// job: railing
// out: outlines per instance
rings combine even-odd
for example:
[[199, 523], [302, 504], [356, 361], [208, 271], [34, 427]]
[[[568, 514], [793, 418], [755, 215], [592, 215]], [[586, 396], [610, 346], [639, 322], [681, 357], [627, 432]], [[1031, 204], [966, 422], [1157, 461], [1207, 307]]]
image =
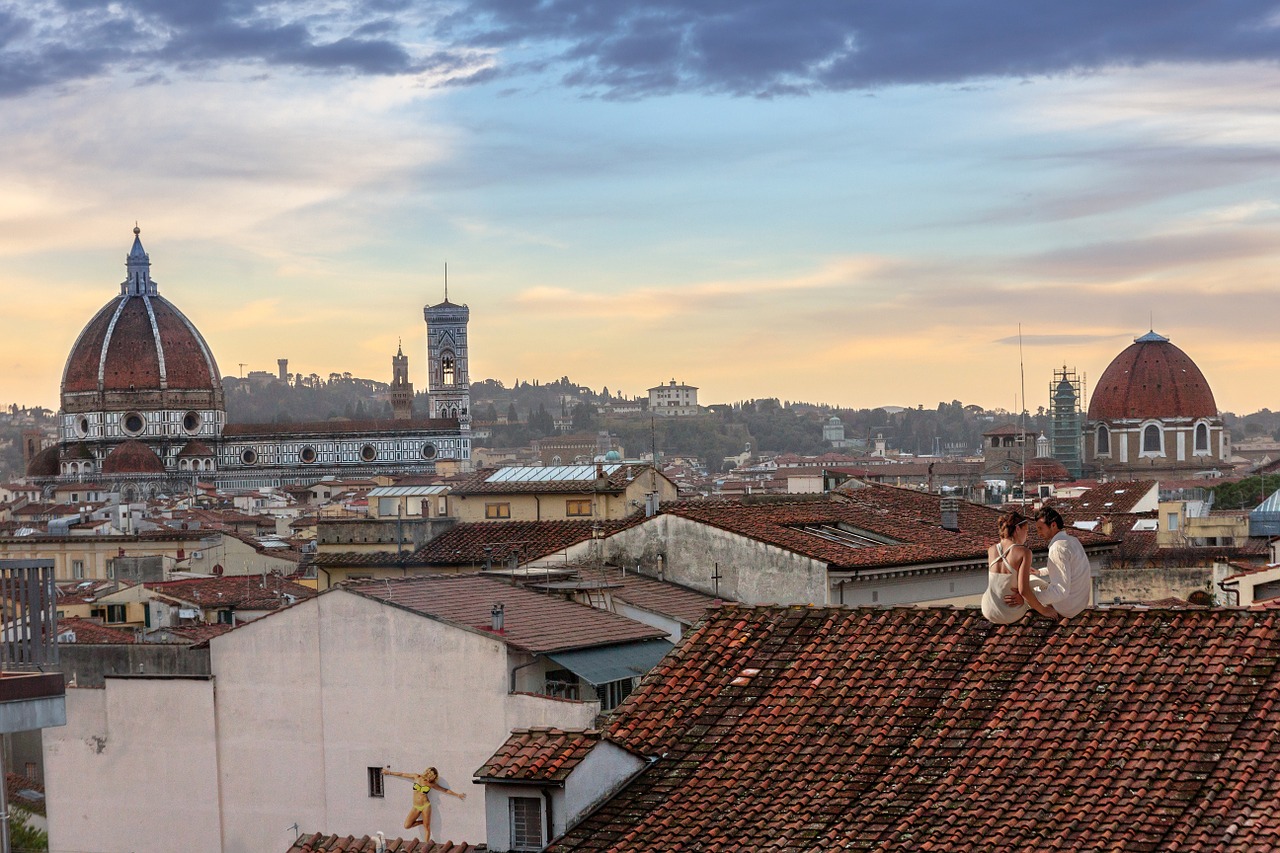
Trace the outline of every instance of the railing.
[[3, 633], [0, 637], [0, 671], [32, 670], [54, 665], [58, 663], [56, 598], [56, 589], [54, 581], [54, 564], [52, 560], [0, 560], [0, 605], [3, 609]]

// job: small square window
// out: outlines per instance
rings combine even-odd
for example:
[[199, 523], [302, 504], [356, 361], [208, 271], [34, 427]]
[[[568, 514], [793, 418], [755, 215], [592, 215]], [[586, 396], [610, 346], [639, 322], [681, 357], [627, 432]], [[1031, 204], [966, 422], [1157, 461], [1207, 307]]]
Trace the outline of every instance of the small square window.
[[368, 796], [371, 798], [384, 798], [384, 777], [382, 772], [383, 767], [367, 767], [368, 781]]
[[592, 501], [588, 499], [571, 499], [566, 501], [566, 515], [570, 517], [588, 517], [592, 515]]
[[543, 834], [541, 800], [534, 797], [511, 797], [509, 801], [510, 805], [511, 831], [511, 850], [516, 851], [540, 851], [543, 846]]
[[511, 518], [510, 503], [487, 503], [485, 506], [485, 519], [507, 519]]

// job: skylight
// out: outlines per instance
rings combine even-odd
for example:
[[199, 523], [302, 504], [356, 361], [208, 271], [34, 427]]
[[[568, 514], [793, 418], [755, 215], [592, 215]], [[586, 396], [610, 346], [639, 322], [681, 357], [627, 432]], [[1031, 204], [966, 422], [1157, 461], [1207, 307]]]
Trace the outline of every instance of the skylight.
[[[570, 466], [528, 467], [509, 467], [500, 469], [485, 479], [485, 483], [516, 482], [591, 481], [597, 478], [597, 465], [571, 465]], [[611, 474], [624, 466], [617, 464], [602, 465], [605, 474]]]

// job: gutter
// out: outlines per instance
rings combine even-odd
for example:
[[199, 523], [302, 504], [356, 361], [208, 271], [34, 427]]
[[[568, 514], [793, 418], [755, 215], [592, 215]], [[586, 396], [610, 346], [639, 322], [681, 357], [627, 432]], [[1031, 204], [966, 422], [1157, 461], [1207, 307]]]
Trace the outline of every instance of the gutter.
[[516, 693], [515, 687], [516, 677], [516, 673], [521, 669], [526, 668], [540, 662], [541, 654], [535, 653], [532, 660], [525, 664], [519, 665], [513, 668], [510, 673], [509, 690], [509, 695]]

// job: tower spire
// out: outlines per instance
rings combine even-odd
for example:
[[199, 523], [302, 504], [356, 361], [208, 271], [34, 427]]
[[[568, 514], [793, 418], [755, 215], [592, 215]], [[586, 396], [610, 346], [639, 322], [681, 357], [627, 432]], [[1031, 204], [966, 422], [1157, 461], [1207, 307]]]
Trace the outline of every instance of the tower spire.
[[151, 280], [149, 270], [150, 263], [149, 258], [140, 241], [140, 228], [136, 222], [133, 230], [134, 240], [130, 251], [126, 258], [127, 279], [121, 284], [121, 294], [132, 295], [156, 295], [157, 291], [155, 283]]
[[448, 285], [447, 264], [447, 260], [444, 264], [444, 301], [448, 303]]

